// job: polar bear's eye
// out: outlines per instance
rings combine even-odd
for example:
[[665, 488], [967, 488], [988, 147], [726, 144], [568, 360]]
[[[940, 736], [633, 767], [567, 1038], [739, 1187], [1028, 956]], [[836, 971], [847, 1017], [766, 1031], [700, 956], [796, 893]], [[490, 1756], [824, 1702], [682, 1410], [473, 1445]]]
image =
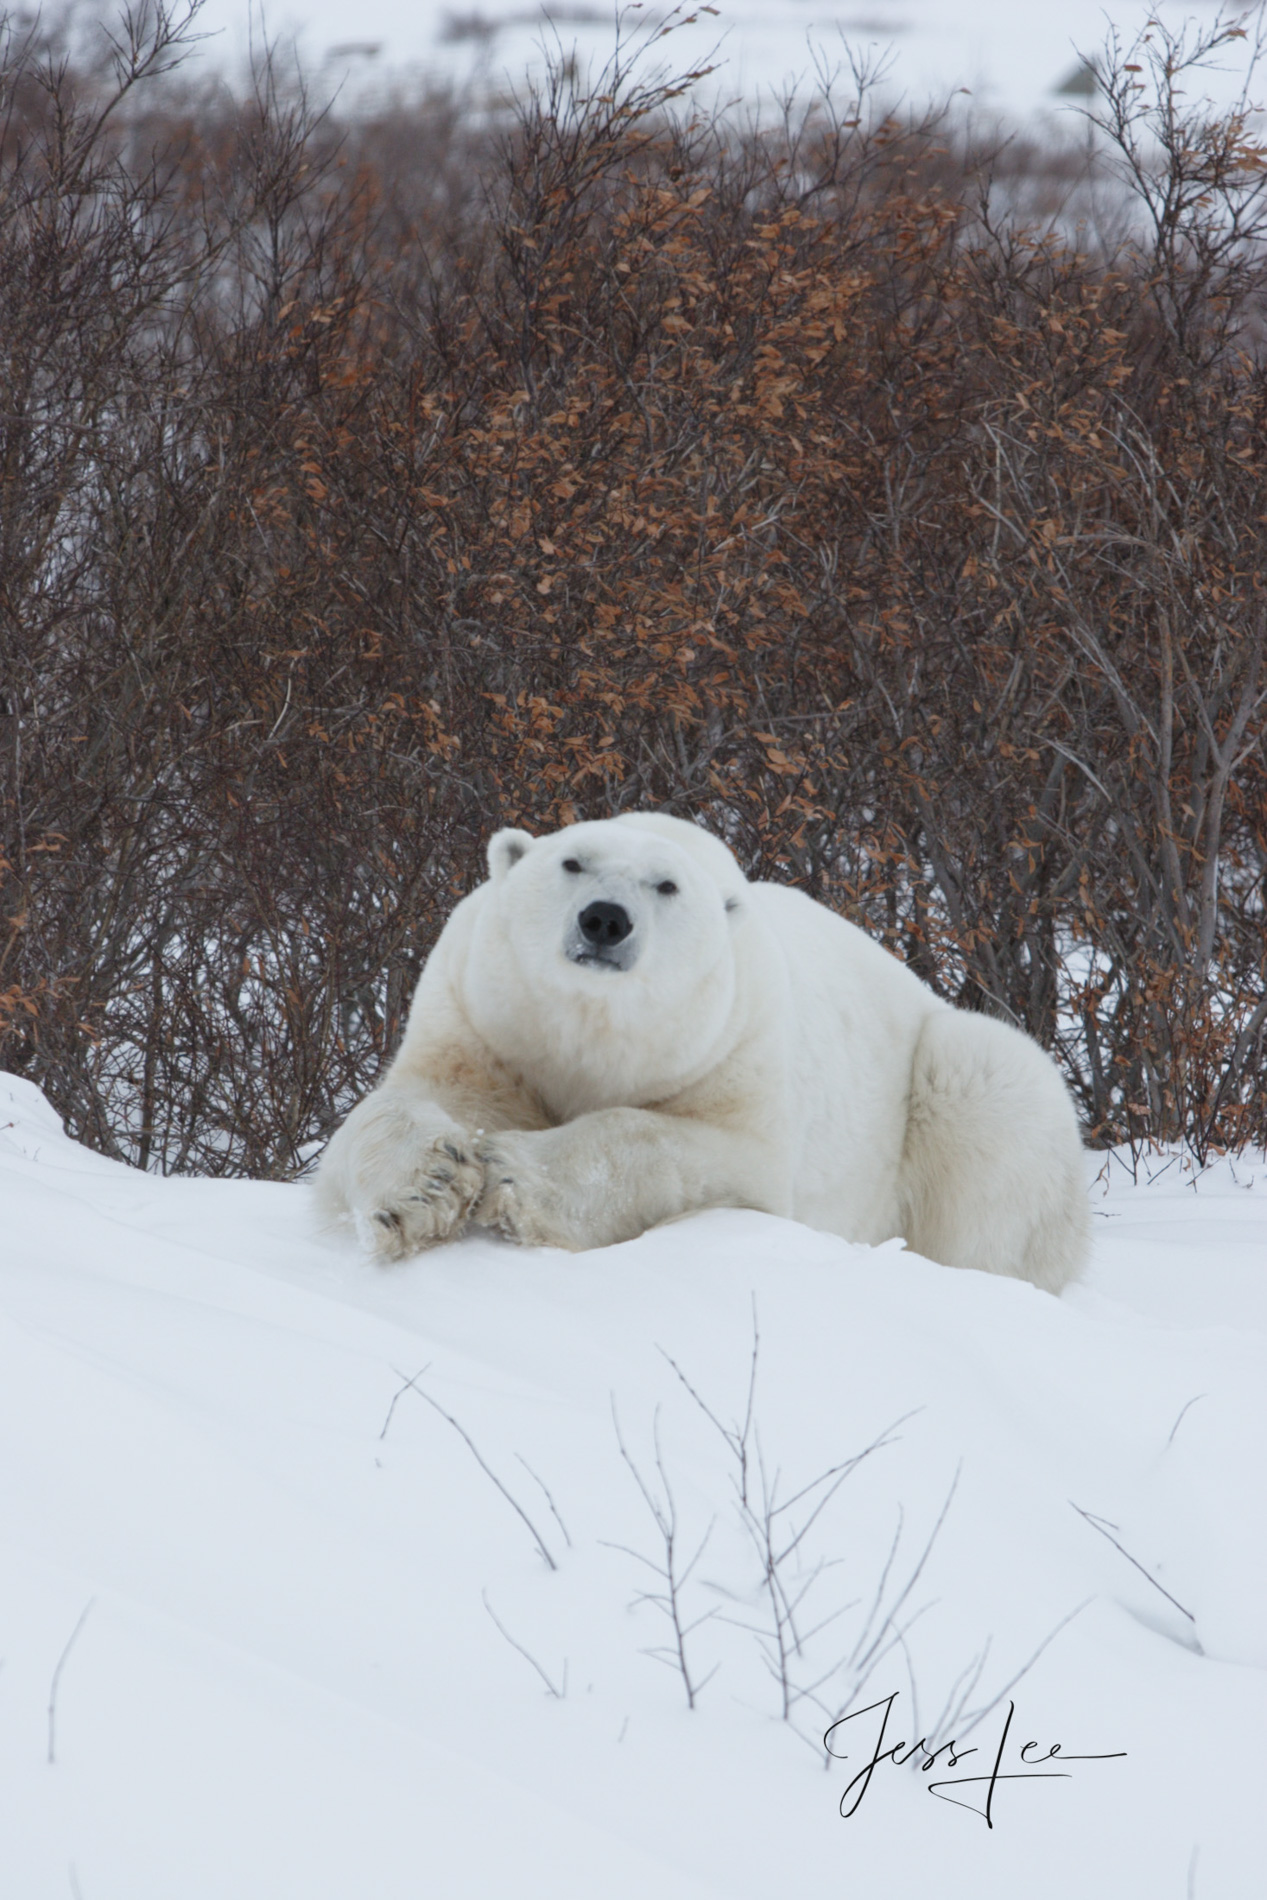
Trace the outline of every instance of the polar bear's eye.
[[658, 893], [665, 896], [676, 894], [678, 889], [677, 885], [668, 879], [659, 883], [656, 888]]
[[580, 862], [572, 857], [563, 861], [562, 868], [567, 872], [571, 874], [579, 874], [582, 870], [582, 866]]

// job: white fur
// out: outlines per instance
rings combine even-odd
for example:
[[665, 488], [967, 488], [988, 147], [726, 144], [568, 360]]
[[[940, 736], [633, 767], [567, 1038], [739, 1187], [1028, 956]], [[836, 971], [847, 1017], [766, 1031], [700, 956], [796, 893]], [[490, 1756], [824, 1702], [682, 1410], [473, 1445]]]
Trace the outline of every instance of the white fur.
[[[946, 1264], [1016, 1275], [1056, 1292], [1079, 1271], [1089, 1228], [1081, 1146], [1073, 1109], [1054, 1064], [1027, 1036], [993, 1019], [953, 1010], [865, 934], [792, 888], [747, 884], [728, 849], [696, 825], [640, 813], [571, 827], [542, 839], [501, 831], [489, 843], [490, 879], [458, 905], [423, 971], [400, 1052], [382, 1085], [355, 1109], [328, 1147], [317, 1184], [328, 1209], [351, 1216], [376, 1254], [396, 1258], [454, 1235], [469, 1217], [520, 1242], [583, 1249], [634, 1237], [648, 1227], [707, 1206], [757, 1207], [869, 1244], [902, 1235], [912, 1248]], [[611, 954], [628, 968], [576, 961], [588, 953], [578, 918], [595, 901], [623, 908], [634, 929]]]

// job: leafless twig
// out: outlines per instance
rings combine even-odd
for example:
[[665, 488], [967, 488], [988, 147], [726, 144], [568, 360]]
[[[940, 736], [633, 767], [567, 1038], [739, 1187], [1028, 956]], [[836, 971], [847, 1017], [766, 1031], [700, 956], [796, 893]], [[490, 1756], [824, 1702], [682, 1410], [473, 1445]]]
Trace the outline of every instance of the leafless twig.
[[752, 1297], [752, 1320], [753, 1340], [745, 1409], [743, 1422], [729, 1427], [723, 1425], [692, 1384], [676, 1361], [661, 1346], [657, 1348], [697, 1406], [715, 1427], [734, 1456], [738, 1466], [737, 1487], [741, 1508], [746, 1508], [748, 1503], [749, 1455], [749, 1437], [752, 1429], [760, 1343], [755, 1293]]
[[568, 1548], [573, 1548], [571, 1537], [559, 1512], [552, 1494], [545, 1482], [521, 1454], [516, 1453], [517, 1459], [537, 1484], [545, 1496], [548, 1506], [558, 1525]]
[[1167, 1439], [1167, 1448], [1172, 1444], [1179, 1427], [1190, 1408], [1208, 1395], [1203, 1393], [1195, 1395], [1185, 1403], [1175, 1420]]
[[543, 1682], [549, 1695], [558, 1700], [565, 1699], [568, 1685], [568, 1661], [564, 1659], [562, 1674], [562, 1687], [557, 1687], [536, 1659], [506, 1628], [494, 1611], [485, 1589], [481, 1594], [484, 1605], [490, 1617], [504, 1638], [533, 1668]]
[[393, 1396], [379, 1434], [379, 1442], [385, 1440], [397, 1405], [401, 1397], [409, 1390], [416, 1389], [417, 1383], [430, 1368], [430, 1361], [420, 1371], [405, 1381]]
[[1115, 1548], [1161, 1594], [1195, 1626], [1195, 1616], [1173, 1597], [1160, 1583], [1120, 1542], [1113, 1534], [1114, 1527], [1104, 1520], [1078, 1506], [1070, 1500], [1071, 1507]]
[[486, 1461], [471, 1437], [459, 1421], [443, 1408], [436, 1399], [416, 1382], [422, 1377], [422, 1371], [410, 1377], [393, 1368], [404, 1382], [400, 1392], [412, 1390], [446, 1421], [464, 1442], [479, 1466], [527, 1527], [540, 1554], [551, 1570], [557, 1570], [558, 1566], [549, 1548], [526, 1511]]
[[84, 1607], [60, 1655], [51, 1679], [47, 1712], [48, 1733], [47, 1738], [47, 1763], [52, 1766], [55, 1762], [55, 1725], [57, 1692], [62, 1671], [73, 1647], [95, 1603], [94, 1597]]
[[639, 1592], [636, 1601], [651, 1603], [668, 1618], [674, 1635], [671, 1645], [653, 1647], [645, 1653], [673, 1668], [680, 1674], [691, 1710], [721, 1664], [716, 1664], [702, 1678], [696, 1675], [688, 1655], [687, 1640], [695, 1630], [718, 1614], [714, 1608], [688, 1620], [683, 1606], [683, 1592], [712, 1534], [711, 1522], [690, 1559], [683, 1564], [677, 1506], [665, 1466], [659, 1435], [659, 1409], [653, 1421], [655, 1461], [663, 1492], [662, 1498], [650, 1488], [624, 1442], [613, 1396], [612, 1416], [620, 1453], [656, 1525], [663, 1544], [664, 1558], [658, 1562], [625, 1545], [609, 1544], [649, 1568], [662, 1583], [659, 1589]]

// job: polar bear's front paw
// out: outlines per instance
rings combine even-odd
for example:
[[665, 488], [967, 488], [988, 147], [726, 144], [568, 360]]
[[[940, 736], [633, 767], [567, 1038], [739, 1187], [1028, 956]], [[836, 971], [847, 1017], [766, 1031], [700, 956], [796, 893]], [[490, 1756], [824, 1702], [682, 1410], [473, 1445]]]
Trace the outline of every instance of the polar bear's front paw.
[[428, 1144], [409, 1176], [356, 1215], [356, 1226], [366, 1249], [381, 1260], [397, 1260], [451, 1238], [466, 1220], [484, 1188], [484, 1169], [470, 1146], [457, 1137], [443, 1136]]
[[475, 1222], [501, 1233], [506, 1239], [525, 1246], [567, 1246], [571, 1244], [562, 1232], [546, 1172], [533, 1162], [521, 1139], [510, 1136], [484, 1142], [477, 1153], [484, 1172], [484, 1189], [471, 1215]]

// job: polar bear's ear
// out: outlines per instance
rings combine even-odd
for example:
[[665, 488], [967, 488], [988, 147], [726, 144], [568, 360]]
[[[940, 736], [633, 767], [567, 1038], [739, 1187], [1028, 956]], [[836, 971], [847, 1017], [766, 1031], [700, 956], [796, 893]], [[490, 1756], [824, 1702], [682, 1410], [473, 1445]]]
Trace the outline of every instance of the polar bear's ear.
[[489, 841], [487, 856], [490, 876], [494, 882], [499, 881], [523, 857], [534, 840], [526, 831], [510, 828], [505, 828], [496, 832]]

